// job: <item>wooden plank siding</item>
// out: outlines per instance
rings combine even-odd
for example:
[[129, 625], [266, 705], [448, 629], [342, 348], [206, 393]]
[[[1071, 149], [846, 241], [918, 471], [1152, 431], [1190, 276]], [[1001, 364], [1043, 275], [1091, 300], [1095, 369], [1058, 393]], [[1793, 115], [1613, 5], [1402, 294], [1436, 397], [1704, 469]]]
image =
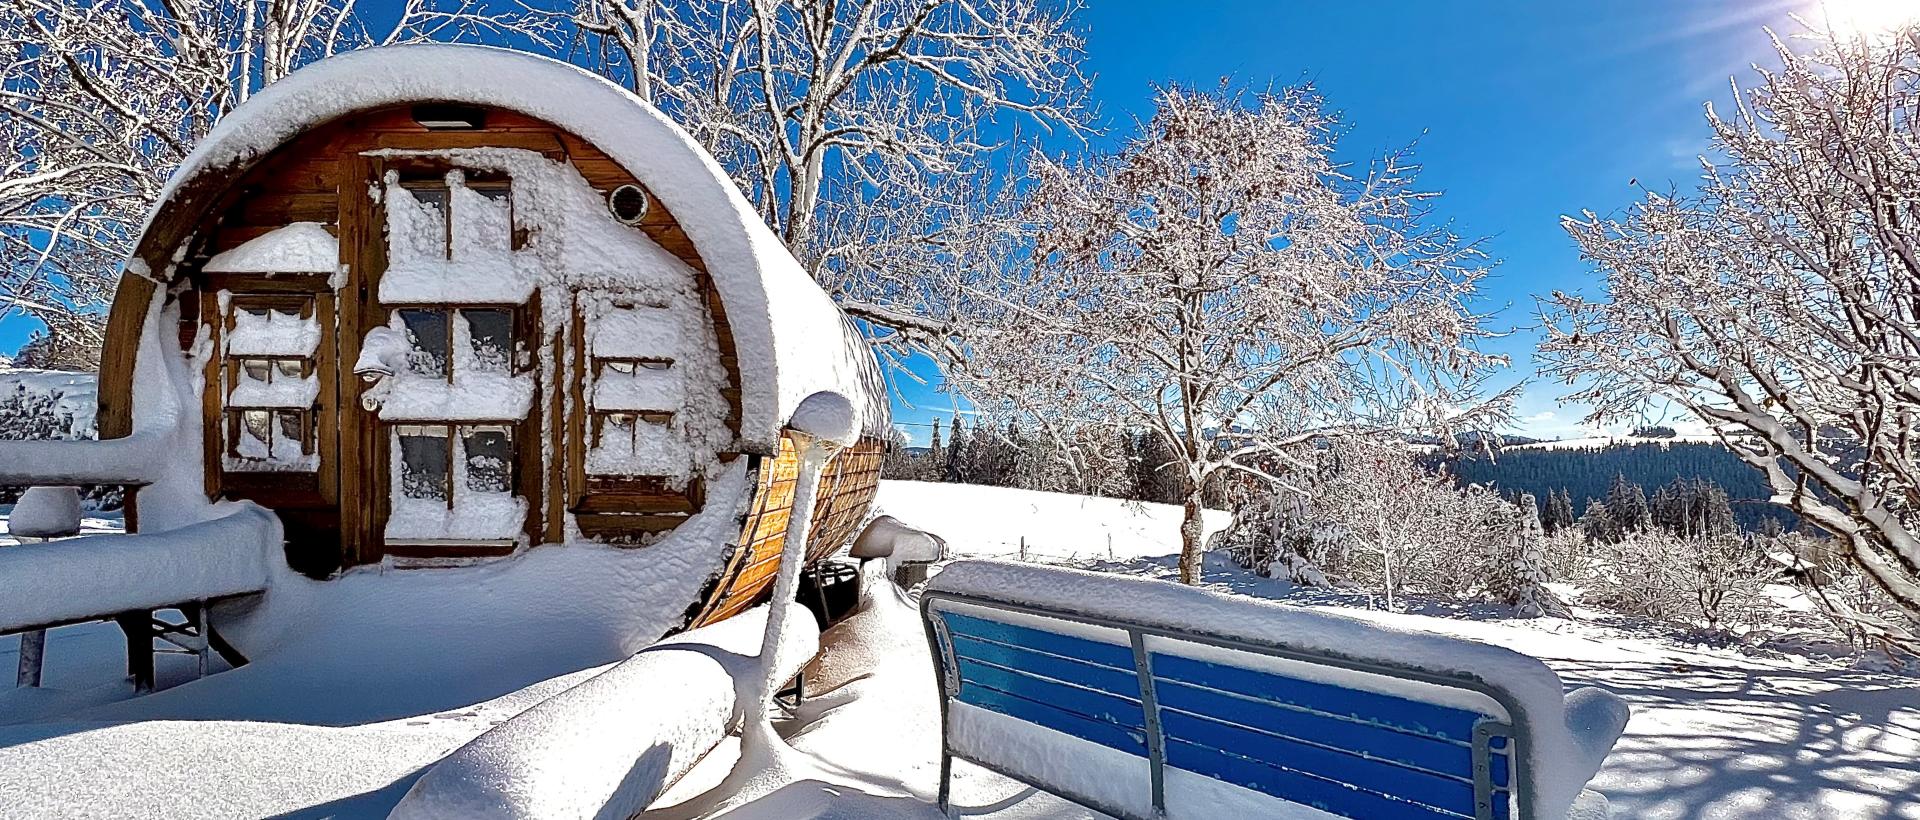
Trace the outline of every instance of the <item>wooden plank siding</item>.
[[[778, 457], [762, 460], [753, 500], [740, 533], [739, 546], [723, 569], [716, 593], [692, 625], [697, 626], [718, 622], [749, 608], [765, 596], [777, 574], [787, 526], [791, 516], [800, 460], [791, 435], [783, 435]], [[809, 563], [825, 558], [849, 542], [864, 519], [878, 488], [885, 441], [870, 435], [831, 459], [823, 472], [809, 530], [807, 556]]]

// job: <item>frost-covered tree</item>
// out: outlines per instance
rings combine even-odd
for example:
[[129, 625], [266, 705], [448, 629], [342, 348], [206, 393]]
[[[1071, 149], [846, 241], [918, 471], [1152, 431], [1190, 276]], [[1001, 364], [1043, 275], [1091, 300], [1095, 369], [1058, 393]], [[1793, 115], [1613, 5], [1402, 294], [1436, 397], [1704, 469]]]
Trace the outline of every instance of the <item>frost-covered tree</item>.
[[7, 57], [0, 74], [0, 263], [0, 317], [21, 310], [45, 321], [52, 345], [65, 350], [98, 350], [102, 338], [99, 315], [110, 300], [114, 275], [165, 180], [194, 144], [220, 117], [255, 91], [310, 60], [370, 45], [430, 39], [462, 39], [539, 48], [557, 45], [552, 20], [516, 4], [466, 0], [406, 0], [378, 5], [357, 0], [198, 0], [184, 3], [141, 0], [5, 0], [0, 5], [0, 45]]
[[1331, 156], [1339, 128], [1310, 87], [1257, 94], [1166, 89], [1156, 95], [1154, 115], [1116, 153], [1069, 162], [1039, 157], [1032, 161], [1025, 250], [1005, 257], [1014, 268], [970, 282], [966, 303], [968, 362], [949, 377], [984, 408], [1029, 419], [1036, 434], [1053, 435], [1060, 425], [1150, 431], [1170, 450], [1183, 504], [1181, 578], [1196, 581], [1203, 549], [1201, 511], [1207, 485], [1225, 470], [1280, 480], [1268, 467], [1304, 464], [1292, 453], [1316, 439], [1454, 420], [1480, 429], [1500, 403], [1478, 404], [1480, 376], [1500, 361], [1475, 351], [1483, 320], [1467, 306], [1487, 268], [1478, 249], [1428, 219], [1433, 196], [1416, 188], [1408, 153], [1393, 153], [1360, 170], [1343, 166]]
[[881, 337], [941, 354], [952, 353], [948, 278], [955, 237], [966, 236], [972, 215], [986, 200], [979, 187], [996, 143], [982, 133], [985, 125], [1085, 133], [1090, 113], [1075, 0], [574, 0], [584, 62], [623, 81], [672, 115], [721, 161], [768, 222], [851, 314], [882, 326]]
[[1545, 531], [1535, 498], [1530, 494], [1522, 493], [1514, 510], [1516, 525], [1511, 528], [1509, 538], [1495, 542], [1496, 553], [1489, 578], [1489, 590], [1496, 599], [1513, 606], [1516, 616], [1525, 618], [1551, 617], [1569, 617], [1572, 610], [1545, 585], [1551, 578]]
[[1599, 499], [1589, 500], [1588, 507], [1579, 520], [1579, 525], [1587, 541], [1591, 543], [1609, 543], [1617, 541], [1623, 536], [1624, 530], [1614, 517], [1606, 503]]
[[1814, 34], [1799, 51], [1777, 42], [1781, 69], [1761, 72], [1756, 86], [1738, 90], [1731, 111], [1707, 107], [1714, 142], [1697, 196], [1650, 195], [1621, 215], [1569, 217], [1565, 226], [1606, 280], [1603, 297], [1555, 294], [1545, 302], [1548, 338], [1540, 348], [1546, 370], [1580, 386], [1570, 397], [1593, 406], [1595, 420], [1635, 418], [1651, 401], [1682, 407], [1709, 424], [1727, 447], [1763, 474], [1778, 499], [1841, 541], [1862, 572], [1911, 614], [1920, 610], [1920, 306], [1920, 23], [1881, 36]]

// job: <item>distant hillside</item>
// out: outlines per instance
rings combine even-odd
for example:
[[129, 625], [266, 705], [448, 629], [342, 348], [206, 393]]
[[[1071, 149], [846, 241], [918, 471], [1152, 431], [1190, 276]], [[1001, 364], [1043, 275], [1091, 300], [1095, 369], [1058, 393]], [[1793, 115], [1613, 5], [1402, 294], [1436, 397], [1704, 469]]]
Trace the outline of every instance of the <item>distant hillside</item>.
[[1603, 497], [1616, 474], [1642, 486], [1648, 494], [1677, 478], [1711, 479], [1726, 490], [1741, 528], [1756, 529], [1764, 519], [1773, 518], [1791, 530], [1797, 520], [1791, 511], [1765, 501], [1772, 495], [1760, 475], [1713, 439], [1680, 437], [1664, 439], [1598, 438], [1526, 444], [1501, 448], [1492, 459], [1473, 449], [1453, 459], [1448, 466], [1461, 482], [1487, 484], [1506, 492], [1528, 492], [1543, 503], [1548, 490], [1567, 489], [1576, 515], [1583, 513], [1590, 500]]

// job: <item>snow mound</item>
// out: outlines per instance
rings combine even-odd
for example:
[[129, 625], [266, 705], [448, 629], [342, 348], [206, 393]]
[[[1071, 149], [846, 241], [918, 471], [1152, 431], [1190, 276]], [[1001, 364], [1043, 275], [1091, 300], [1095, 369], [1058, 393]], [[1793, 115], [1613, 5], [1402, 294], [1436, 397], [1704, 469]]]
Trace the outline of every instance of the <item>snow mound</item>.
[[313, 222], [295, 222], [269, 232], [214, 256], [205, 263], [203, 270], [209, 273], [335, 273], [339, 266], [339, 242], [323, 225]]
[[[726, 621], [667, 639], [518, 715], [455, 751], [419, 780], [389, 816], [395, 820], [435, 818], [583, 818], [632, 816], [645, 808], [725, 737], [740, 715], [736, 684], [763, 676], [761, 643], [767, 611], [762, 607]], [[808, 657], [817, 650], [819, 633], [805, 628], [785, 632], [789, 644], [775, 657]], [[775, 672], [784, 680], [798, 671], [797, 662]]]
[[282, 539], [280, 522], [273, 514], [249, 502], [228, 503], [229, 515], [171, 531], [123, 535], [101, 535], [0, 549], [0, 631], [145, 609], [263, 590], [267, 585], [269, 552], [276, 557]]

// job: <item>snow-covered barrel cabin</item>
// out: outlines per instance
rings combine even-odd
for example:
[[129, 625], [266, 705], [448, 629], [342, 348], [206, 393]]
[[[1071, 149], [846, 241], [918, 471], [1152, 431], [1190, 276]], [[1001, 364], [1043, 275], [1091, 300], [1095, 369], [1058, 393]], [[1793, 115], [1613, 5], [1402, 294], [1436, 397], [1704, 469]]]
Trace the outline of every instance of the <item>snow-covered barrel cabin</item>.
[[[777, 570], [800, 462], [788, 421], [801, 401], [818, 392], [843, 395], [861, 417], [822, 475], [806, 555], [816, 562], [849, 540], [876, 491], [887, 423], [884, 391], [868, 344], [762, 222], [717, 163], [666, 116], [620, 87], [563, 63], [495, 48], [427, 45], [375, 49], [326, 59], [273, 84], [230, 113], [195, 149], [160, 195], [114, 295], [99, 381], [99, 442], [4, 442], [0, 481], [10, 485], [128, 484], [127, 535], [41, 545], [73, 583], [62, 601], [47, 601], [45, 623], [219, 595], [227, 569], [263, 560], [218, 532], [169, 541], [165, 535], [230, 520], [248, 501], [275, 513], [285, 533], [259, 568], [270, 602], [285, 583], [311, 599], [356, 576], [436, 576], [416, 594], [361, 597], [396, 607], [457, 607], [463, 572], [493, 595], [468, 598], [479, 608], [503, 601], [502, 585], [546, 584], [546, 603], [517, 601], [528, 612], [636, 607], [666, 613], [663, 619], [608, 613], [633, 628], [613, 638], [632, 649], [675, 629], [721, 621], [764, 598]], [[215, 629], [245, 654], [258, 601], [211, 610]], [[107, 601], [71, 600], [73, 591], [117, 583], [137, 588], [88, 592]], [[502, 566], [531, 561], [530, 580], [506, 581]], [[115, 554], [137, 569], [116, 580]], [[0, 611], [15, 630], [32, 615]]]

